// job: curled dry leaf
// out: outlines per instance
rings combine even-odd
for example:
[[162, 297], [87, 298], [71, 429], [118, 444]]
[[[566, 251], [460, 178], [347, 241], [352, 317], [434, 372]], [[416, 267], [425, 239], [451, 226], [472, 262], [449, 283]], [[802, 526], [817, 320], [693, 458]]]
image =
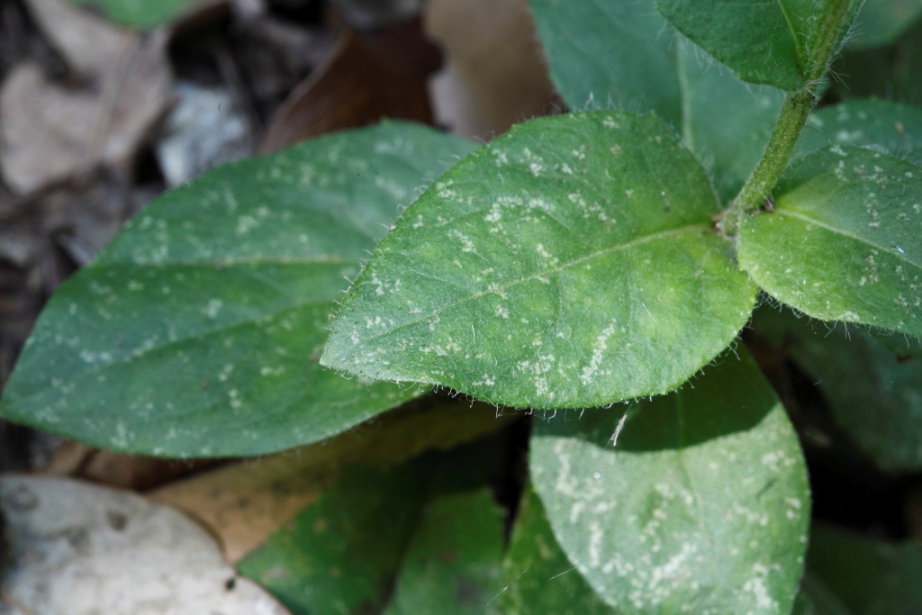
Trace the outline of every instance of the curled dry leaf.
[[171, 76], [165, 57], [166, 34], [162, 32], [144, 36], [119, 28], [61, 0], [30, 0], [29, 7], [40, 28], [65, 61], [72, 78], [68, 84], [54, 82], [36, 64], [23, 63], [12, 70], [0, 91], [0, 144], [0, 169], [8, 186], [22, 195], [101, 166], [125, 171], [139, 146], [155, 122], [161, 117], [169, 102]]
[[135, 615], [162, 615], [190, 613], [221, 613], [225, 615], [283, 615], [288, 612], [257, 585], [239, 577], [223, 559], [213, 539], [202, 528], [172, 509], [152, 504], [133, 494], [62, 479], [6, 475], [0, 479], [0, 511], [5, 517], [10, 566], [0, 584], [0, 612], [13, 615], [67, 613], [71, 615], [88, 615], [92, 613], [131, 613]]

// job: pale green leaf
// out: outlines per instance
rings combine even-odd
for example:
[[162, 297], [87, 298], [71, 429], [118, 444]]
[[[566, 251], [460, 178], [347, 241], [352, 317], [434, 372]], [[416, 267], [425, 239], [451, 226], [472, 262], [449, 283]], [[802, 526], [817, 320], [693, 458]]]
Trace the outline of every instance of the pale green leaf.
[[360, 264], [396, 216], [398, 207], [411, 202], [418, 186], [434, 178], [472, 145], [410, 124], [387, 124], [315, 140], [278, 154], [228, 165], [163, 196], [136, 217], [96, 260], [61, 287], [45, 309], [8, 384], [0, 409], [6, 418], [105, 448], [169, 456], [212, 456], [258, 454], [324, 439], [418, 394], [417, 389], [345, 379], [316, 363], [325, 340], [333, 304], [360, 270]]
[[606, 0], [584, 1], [562, 0], [529, 0], [539, 35], [550, 65], [551, 77], [561, 96], [571, 110], [581, 111], [598, 106], [643, 110], [654, 110], [662, 117], [675, 124], [679, 123], [681, 116], [679, 84], [676, 71], [675, 46], [671, 29], [655, 9], [652, 0]]
[[747, 320], [755, 299], [754, 287], [733, 263], [729, 244], [714, 234], [712, 218], [720, 209], [700, 165], [657, 117], [613, 112], [594, 112], [541, 119], [520, 125], [456, 165], [404, 213], [353, 286], [334, 325], [321, 362], [363, 376], [387, 380], [443, 384], [490, 402], [533, 407], [583, 407], [672, 390], [727, 347]]
[[915, 153], [922, 145], [922, 108], [873, 98], [847, 101], [840, 104], [821, 108], [811, 114], [797, 144], [796, 153], [802, 155], [833, 144], [865, 146], [899, 157], [907, 157], [915, 161], [919, 156]]
[[855, 535], [821, 525], [812, 527], [807, 566], [810, 576], [819, 579], [854, 615], [914, 615], [922, 611], [922, 556], [922, 549], [911, 541], [897, 542], [885, 542]]
[[922, 214], [922, 169], [894, 157], [861, 148], [836, 146], [795, 159], [775, 189], [774, 211], [743, 219], [738, 244], [739, 265], [768, 293], [787, 304], [816, 318], [868, 324], [922, 338]]
[[788, 352], [790, 357], [816, 382], [836, 423], [852, 438], [859, 448], [869, 455], [885, 470], [922, 470], [922, 340], [901, 335], [872, 332], [856, 327], [818, 322], [806, 317], [798, 319], [788, 309], [781, 312], [768, 308], [756, 310], [752, 325], [755, 331]]
[[84, 4], [99, 8], [106, 15], [114, 21], [133, 27], [147, 29], [165, 24], [192, 6], [196, 0], [71, 0], [79, 4]]
[[546, 508], [552, 529], [565, 553], [601, 597], [623, 614], [691, 612], [789, 614], [800, 578], [806, 544], [810, 502], [806, 470], [797, 438], [783, 408], [747, 353], [727, 353], [688, 386], [672, 394], [636, 404], [625, 411], [617, 408], [562, 412], [537, 423], [531, 442], [531, 478]]
[[503, 615], [543, 615], [551, 613], [555, 615], [616, 615], [616, 611], [599, 598], [559, 546], [549, 524], [544, 507], [529, 484], [525, 492], [519, 514], [503, 564], [503, 590], [495, 602]]
[[391, 602], [383, 615], [415, 615], [421, 613], [437, 613], [445, 615], [481, 614], [486, 613], [488, 605], [500, 590], [502, 553], [504, 544], [502, 511], [495, 503], [488, 489], [472, 492], [444, 495], [428, 503], [416, 525], [415, 531], [406, 548]]
[[818, 28], [825, 26], [817, 17], [824, 0], [749, 0], [742, 2], [735, 0], [656, 0], [656, 7], [676, 28], [716, 58], [734, 70], [741, 79], [752, 83], [772, 85], [788, 91], [798, 91], [809, 77], [806, 71], [819, 59], [811, 57], [815, 51], [811, 42]]
[[922, 0], [865, 0], [856, 18], [853, 30], [853, 36], [848, 37], [848, 45], [852, 48], [862, 48], [879, 46], [894, 42], [912, 23], [922, 16]]

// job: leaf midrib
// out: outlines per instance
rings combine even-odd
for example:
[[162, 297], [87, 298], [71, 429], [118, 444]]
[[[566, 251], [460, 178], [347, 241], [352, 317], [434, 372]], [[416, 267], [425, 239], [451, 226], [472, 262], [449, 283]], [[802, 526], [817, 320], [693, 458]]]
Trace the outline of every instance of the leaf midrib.
[[[362, 343], [369, 343], [400, 330], [422, 322], [449, 309], [480, 298], [489, 294], [495, 294], [499, 291], [504, 291], [518, 285], [556, 273], [598, 257], [614, 252], [632, 248], [639, 245], [674, 235], [703, 230], [710, 230], [710, 225], [702, 222], [645, 235], [624, 243], [601, 249], [557, 266], [546, 269], [503, 284], [494, 286], [459, 300], [448, 303], [418, 318], [402, 323], [397, 326], [377, 334], [362, 339]], [[322, 356], [321, 363], [326, 364]], [[334, 324], [334, 332], [338, 328]]]

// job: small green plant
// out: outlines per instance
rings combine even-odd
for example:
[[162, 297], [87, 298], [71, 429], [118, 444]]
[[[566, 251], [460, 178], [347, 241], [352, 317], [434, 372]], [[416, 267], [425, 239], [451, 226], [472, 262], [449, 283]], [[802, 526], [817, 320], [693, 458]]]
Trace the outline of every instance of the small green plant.
[[[99, 257], [55, 294], [27, 346], [0, 406], [5, 417], [107, 448], [167, 457], [261, 455], [328, 438], [437, 386], [507, 408], [533, 409], [526, 489], [508, 548], [502, 550], [498, 518], [484, 494], [436, 498], [409, 548], [382, 543], [381, 551], [436, 549], [440, 526], [473, 536], [472, 567], [494, 562], [496, 573], [473, 575], [488, 598], [456, 612], [549, 613], [858, 613], [843, 581], [812, 570], [798, 596], [807, 551], [811, 502], [804, 456], [785, 410], [738, 337], [763, 297], [752, 327], [828, 385], [829, 405], [859, 445], [888, 469], [922, 468], [917, 419], [882, 421], [849, 410], [849, 400], [882, 397], [863, 377], [870, 372], [891, 383], [885, 407], [918, 406], [922, 325], [922, 170], [910, 160], [922, 133], [922, 110], [869, 98], [814, 108], [830, 85], [826, 75], [862, 3], [858, 0], [791, 0], [743, 3], [714, 0], [530, 0], [557, 90], [575, 113], [531, 120], [482, 147], [417, 126], [395, 123], [319, 138], [275, 155], [227, 165], [159, 199], [133, 220]], [[862, 36], [876, 44], [893, 40], [922, 8], [880, 0], [868, 3]], [[426, 612], [441, 576], [397, 583], [389, 612]], [[365, 490], [412, 491], [403, 475], [350, 484], [344, 507], [354, 506]], [[843, 542], [824, 529], [812, 548], [832, 567]], [[830, 324], [833, 335], [815, 336], [810, 325], [777, 310], [780, 303]], [[385, 506], [382, 515], [413, 526]]]

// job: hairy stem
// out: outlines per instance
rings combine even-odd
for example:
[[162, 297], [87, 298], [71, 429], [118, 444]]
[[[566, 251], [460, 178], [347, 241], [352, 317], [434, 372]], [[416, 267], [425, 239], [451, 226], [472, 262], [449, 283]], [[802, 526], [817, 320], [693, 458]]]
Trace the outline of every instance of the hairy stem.
[[819, 16], [820, 24], [806, 44], [808, 64], [805, 68], [805, 85], [798, 91], [788, 93], [763, 155], [738, 195], [733, 201], [720, 222], [721, 233], [732, 238], [737, 234], [740, 219], [742, 215], [753, 212], [763, 206], [786, 166], [809, 114], [816, 103], [815, 89], [824, 75], [835, 52], [839, 37], [851, 0], [826, 0]]

